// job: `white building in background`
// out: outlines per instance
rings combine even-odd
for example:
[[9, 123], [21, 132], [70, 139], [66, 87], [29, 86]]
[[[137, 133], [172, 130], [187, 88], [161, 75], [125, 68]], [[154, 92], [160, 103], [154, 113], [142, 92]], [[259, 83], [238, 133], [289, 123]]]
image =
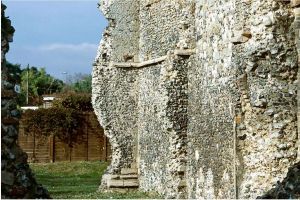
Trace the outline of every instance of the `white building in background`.
[[25, 111], [26, 110], [36, 110], [40, 108], [37, 106], [24, 106], [19, 108], [22, 108], [20, 109]]
[[57, 97], [53, 95], [43, 95], [43, 108], [48, 108], [52, 107], [53, 103], [53, 102]]

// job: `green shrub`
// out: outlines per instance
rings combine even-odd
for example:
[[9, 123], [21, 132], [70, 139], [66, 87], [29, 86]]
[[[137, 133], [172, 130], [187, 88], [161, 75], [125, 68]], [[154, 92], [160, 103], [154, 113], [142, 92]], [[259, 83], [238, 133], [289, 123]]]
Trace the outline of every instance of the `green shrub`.
[[67, 144], [71, 147], [76, 143], [80, 143], [84, 131], [79, 131], [83, 128], [84, 118], [82, 114], [74, 109], [59, 107], [53, 107], [53, 108], [33, 110], [27, 110], [23, 115], [22, 119], [25, 133], [35, 134], [37, 136], [41, 135], [42, 136], [48, 136], [52, 135], [56, 136], [63, 142]]
[[56, 107], [62, 107], [72, 109], [74, 109], [78, 111], [87, 112], [93, 111], [93, 109], [91, 101], [91, 96], [90, 94], [80, 93], [69, 93], [69, 94], [62, 96], [58, 99], [54, 101], [53, 106]]

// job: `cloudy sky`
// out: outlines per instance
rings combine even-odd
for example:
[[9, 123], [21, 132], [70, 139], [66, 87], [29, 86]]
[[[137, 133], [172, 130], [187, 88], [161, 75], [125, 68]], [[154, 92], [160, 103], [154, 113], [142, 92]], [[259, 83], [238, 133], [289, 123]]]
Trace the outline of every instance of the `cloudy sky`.
[[16, 30], [13, 43], [11, 43], [9, 52], [7, 55], [7, 60], [13, 63], [17, 63], [23, 66], [29, 65], [39, 67], [45, 67], [47, 72], [60, 79], [64, 79], [63, 71], [69, 74], [80, 73], [91, 73], [92, 69], [92, 64], [96, 54], [97, 48], [101, 38], [101, 34], [107, 23], [97, 7], [98, 0], [30, 0], [2, 0], [7, 7], [6, 14], [11, 19], [12, 23]]

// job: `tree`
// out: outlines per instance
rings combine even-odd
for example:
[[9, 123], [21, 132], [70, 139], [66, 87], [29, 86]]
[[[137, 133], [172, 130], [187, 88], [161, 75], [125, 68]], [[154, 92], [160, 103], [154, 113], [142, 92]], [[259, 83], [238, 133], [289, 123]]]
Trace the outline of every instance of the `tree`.
[[87, 75], [85, 76], [80, 80], [74, 83], [73, 86], [74, 90], [77, 92], [87, 93], [91, 93], [92, 91], [92, 77], [91, 75]]
[[92, 76], [88, 74], [76, 73], [75, 74], [66, 76], [66, 80], [67, 84], [65, 86], [63, 90], [66, 92], [73, 91], [81, 93], [86, 93], [90, 94], [92, 91]]
[[61, 91], [63, 87], [63, 81], [60, 80], [55, 78], [48, 74], [46, 72], [45, 68], [28, 67], [28, 68], [22, 70], [21, 77], [21, 93], [22, 97], [27, 95], [27, 90], [28, 88], [29, 103], [35, 103], [35, 104], [39, 102], [39, 98], [41, 95], [48, 94], [57, 93]]

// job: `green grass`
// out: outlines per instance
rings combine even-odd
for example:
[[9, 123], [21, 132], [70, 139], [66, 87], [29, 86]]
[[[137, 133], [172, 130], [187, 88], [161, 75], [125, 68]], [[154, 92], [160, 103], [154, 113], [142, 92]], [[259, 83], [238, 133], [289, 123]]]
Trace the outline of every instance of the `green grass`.
[[70, 198], [75, 199], [126, 199], [155, 198], [159, 198], [159, 196], [155, 194], [146, 193], [137, 191], [133, 191], [126, 193], [120, 193], [116, 192], [104, 193], [98, 192], [97, 190], [100, 184], [101, 178], [104, 172], [107, 167], [107, 163], [96, 161], [98, 162], [89, 162], [81, 161], [79, 162], [68, 162], [46, 163], [41, 164], [41, 163], [30, 164], [31, 167], [36, 177], [38, 182], [47, 188], [52, 198], [59, 199], [66, 199]]

